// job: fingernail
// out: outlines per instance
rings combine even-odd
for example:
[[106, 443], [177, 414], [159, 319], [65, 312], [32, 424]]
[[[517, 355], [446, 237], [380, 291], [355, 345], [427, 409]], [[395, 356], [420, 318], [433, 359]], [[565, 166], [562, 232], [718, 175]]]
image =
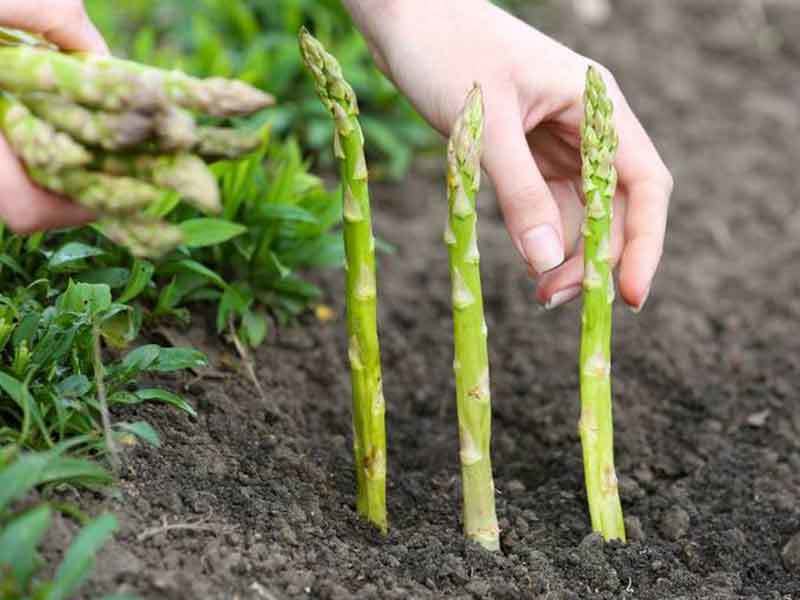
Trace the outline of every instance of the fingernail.
[[576, 298], [581, 292], [581, 286], [573, 286], [555, 292], [544, 305], [545, 309], [550, 310], [554, 309]]
[[648, 288], [638, 306], [632, 306], [631, 309], [634, 314], [639, 314], [642, 310], [649, 296], [650, 292], [650, 288]]
[[558, 235], [554, 228], [549, 224], [541, 224], [530, 229], [522, 235], [520, 241], [524, 256], [530, 265], [540, 274], [555, 268], [564, 261], [564, 250]]

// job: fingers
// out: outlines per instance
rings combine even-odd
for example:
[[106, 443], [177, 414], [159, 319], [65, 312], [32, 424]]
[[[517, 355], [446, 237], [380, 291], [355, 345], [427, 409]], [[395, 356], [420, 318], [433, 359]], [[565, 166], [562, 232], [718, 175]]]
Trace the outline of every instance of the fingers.
[[109, 54], [108, 46], [87, 15], [82, 0], [27, 0], [23, 2], [16, 0], [0, 0], [0, 25], [24, 30], [31, 33], [39, 34], [65, 50], [86, 51], [101, 54]]
[[93, 216], [91, 212], [67, 200], [46, 192], [32, 184], [4, 139], [0, 135], [0, 220], [17, 233], [29, 233], [41, 230], [79, 225], [90, 221]]
[[534, 160], [524, 132], [518, 110], [502, 110], [494, 113], [502, 116], [498, 119], [487, 123], [484, 147], [484, 165], [494, 184], [507, 227], [515, 245], [529, 266], [540, 275], [558, 266], [564, 259], [564, 242], [559, 211], [551, 193]]
[[620, 265], [619, 282], [620, 294], [626, 303], [638, 312], [645, 303], [662, 254], [666, 229], [669, 201], [673, 186], [672, 178], [649, 137], [623, 98], [618, 110], [617, 126], [620, 141], [616, 164], [619, 175], [620, 186], [626, 190], [628, 199], [625, 232], [626, 242]]
[[[578, 297], [581, 292], [584, 269], [583, 242], [582, 239], [574, 255], [558, 268], [544, 275], [538, 280], [536, 294], [537, 300], [548, 309], [556, 308]], [[614, 200], [614, 218], [612, 222], [610, 255], [612, 266], [617, 265], [623, 252], [626, 200], [622, 194], [618, 194]]]

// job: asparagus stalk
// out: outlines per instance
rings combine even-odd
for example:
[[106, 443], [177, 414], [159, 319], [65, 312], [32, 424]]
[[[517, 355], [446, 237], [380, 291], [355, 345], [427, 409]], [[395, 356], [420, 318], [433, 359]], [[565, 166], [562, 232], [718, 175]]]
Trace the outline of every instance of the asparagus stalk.
[[613, 164], [618, 142], [613, 123], [613, 108], [601, 76], [595, 68], [588, 67], [584, 100], [585, 112], [581, 130], [581, 144], [583, 189], [586, 205], [586, 219], [584, 229], [584, 264], [582, 334], [580, 357], [581, 414], [579, 428], [583, 451], [585, 478], [592, 528], [607, 540], [613, 539], [626, 540], [613, 454], [613, 431], [610, 368], [610, 348], [614, 283], [609, 251], [613, 200], [616, 188], [617, 174]]
[[102, 172], [117, 176], [133, 177], [153, 184], [158, 187], [175, 190], [189, 203], [205, 213], [218, 214], [222, 209], [216, 178], [204, 161], [196, 155], [185, 153], [159, 155], [139, 154], [107, 154], [100, 157], [96, 165]]
[[129, 68], [124, 61], [87, 55], [83, 58], [40, 47], [20, 45], [16, 46], [0, 46], [0, 88], [17, 93], [37, 92], [37, 91], [54, 93], [76, 102], [112, 111], [135, 110], [153, 110], [163, 105], [166, 99], [162, 83], [158, 77], [154, 77], [147, 72]]
[[82, 166], [92, 161], [89, 152], [67, 135], [56, 131], [50, 124], [34, 116], [26, 107], [11, 96], [0, 92], [0, 128], [14, 151], [30, 167], [50, 172]]
[[246, 131], [226, 127], [198, 126], [197, 131], [198, 139], [194, 150], [202, 156], [212, 158], [236, 159], [255, 151], [263, 142], [265, 133], [263, 129], [250, 130]]
[[153, 128], [153, 119], [143, 113], [131, 111], [116, 113], [92, 110], [56, 95], [44, 93], [33, 93], [22, 96], [21, 101], [38, 117], [83, 143], [100, 147], [107, 150], [119, 150], [133, 147], [142, 143], [151, 136]]
[[198, 143], [198, 136], [197, 127], [193, 115], [189, 112], [174, 106], [168, 106], [157, 113], [154, 120], [155, 138], [155, 144], [158, 149], [169, 152], [180, 150], [190, 150]]
[[339, 64], [312, 35], [301, 28], [299, 42], [304, 62], [313, 76], [320, 99], [333, 116], [335, 122], [334, 151], [340, 162], [343, 192], [344, 232], [347, 267], [347, 316], [353, 399], [354, 447], [357, 485], [357, 508], [359, 513], [385, 533], [388, 527], [385, 495], [386, 473], [385, 405], [382, 389], [379, 344], [377, 331], [375, 258], [368, 189], [368, 176], [363, 146], [364, 138], [358, 119], [357, 101], [354, 92], [343, 76]]
[[135, 256], [143, 258], [157, 258], [169, 252], [182, 243], [183, 235], [179, 227], [158, 220], [136, 219], [121, 219], [111, 217], [103, 219], [100, 223], [103, 232], [106, 236], [117, 244], [125, 246]]
[[43, 169], [29, 168], [28, 172], [30, 177], [44, 188], [71, 198], [88, 208], [99, 213], [121, 217], [130, 217], [145, 209], [158, 200], [165, 191], [152, 185], [129, 177], [118, 177], [102, 173], [78, 169], [69, 169], [58, 172], [51, 172]]
[[483, 125], [483, 101], [480, 87], [476, 84], [469, 93], [464, 107], [453, 128], [448, 147], [448, 163], [447, 184], [449, 211], [445, 240], [448, 248], [451, 274], [455, 354], [454, 367], [456, 382], [463, 497], [463, 520], [465, 535], [491, 551], [499, 551], [499, 531], [495, 508], [495, 493], [491, 460], [491, 412], [486, 322], [484, 318], [477, 238], [476, 196], [480, 185], [480, 160]]
[[199, 79], [176, 70], [168, 71], [120, 59], [90, 54], [66, 54], [44, 48], [24, 45], [0, 46], [0, 88], [17, 93], [34, 92], [54, 92], [75, 102], [112, 111], [135, 110], [151, 111], [172, 104], [214, 116], [232, 116], [251, 113], [275, 102], [270, 95], [240, 81], [218, 78]]

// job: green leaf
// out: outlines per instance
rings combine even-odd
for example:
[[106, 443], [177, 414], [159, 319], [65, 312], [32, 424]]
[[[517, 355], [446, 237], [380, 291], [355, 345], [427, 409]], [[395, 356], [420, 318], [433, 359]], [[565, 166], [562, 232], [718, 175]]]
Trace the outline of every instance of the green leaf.
[[130, 273], [127, 269], [119, 267], [110, 267], [81, 272], [74, 276], [75, 281], [92, 284], [105, 284], [114, 289], [124, 286], [130, 277]]
[[217, 245], [223, 243], [240, 235], [247, 231], [246, 227], [238, 223], [221, 219], [207, 218], [198, 218], [182, 222], [179, 226], [183, 233], [184, 237], [184, 245], [190, 248], [196, 248]]
[[67, 551], [63, 561], [56, 572], [52, 585], [45, 595], [43, 600], [69, 600], [88, 576], [94, 564], [95, 556], [112, 535], [117, 528], [117, 522], [114, 516], [109, 514], [104, 514], [87, 525], [82, 529]]
[[28, 278], [28, 275], [21, 265], [13, 258], [6, 254], [0, 254], [0, 264], [4, 265], [10, 269], [18, 275], [26, 279]]
[[48, 262], [48, 268], [55, 271], [60, 271], [67, 270], [77, 262], [89, 258], [106, 254], [102, 249], [79, 242], [69, 242], [58, 249], [53, 253]]
[[79, 398], [89, 393], [92, 384], [86, 375], [82, 374], [74, 374], [56, 383], [56, 391], [63, 397], [70, 398]]
[[240, 337], [251, 347], [255, 348], [261, 345], [266, 337], [268, 329], [268, 322], [266, 314], [261, 311], [256, 312], [251, 310], [246, 310], [242, 318], [241, 331]]
[[77, 283], [71, 280], [66, 291], [61, 295], [57, 301], [58, 308], [63, 312], [69, 312], [81, 314], [89, 314], [92, 318], [102, 311], [106, 310], [111, 306], [112, 300], [111, 292], [109, 286], [104, 284], [99, 284]]
[[16, 580], [18, 589], [26, 589], [40, 559], [36, 551], [39, 544], [50, 525], [52, 518], [51, 510], [48, 505], [42, 504], [18, 517], [0, 531], [0, 573], [7, 571], [11, 573]]
[[318, 225], [319, 221], [315, 215], [304, 209], [299, 207], [285, 204], [265, 203], [260, 206], [259, 210], [260, 216], [264, 219], [276, 221], [294, 221]]
[[25, 496], [31, 489], [40, 484], [43, 471], [51, 459], [51, 455], [44, 453], [22, 455], [9, 466], [0, 470], [0, 511], [4, 510], [10, 502]]
[[182, 348], [178, 347], [164, 348], [159, 348], [157, 359], [148, 370], [164, 373], [187, 369], [199, 368], [207, 366], [207, 360], [205, 355], [201, 352], [192, 348]]
[[138, 390], [133, 394], [141, 401], [159, 401], [174, 406], [195, 417], [197, 416], [195, 409], [182, 397], [169, 391], [157, 388], [150, 388]]
[[133, 265], [127, 285], [117, 302], [124, 303], [128, 303], [142, 293], [152, 279], [154, 271], [154, 265], [148, 261], [137, 259]]
[[100, 333], [109, 345], [115, 348], [124, 348], [134, 341], [138, 335], [141, 322], [140, 312], [136, 311], [132, 307], [121, 305], [116, 305], [121, 309], [108, 316], [104, 316], [100, 328]]
[[221, 276], [202, 264], [192, 259], [185, 259], [167, 265], [160, 271], [166, 274], [170, 274], [182, 271], [192, 272], [202, 276], [222, 288], [227, 287], [227, 283], [223, 280]]
[[111, 483], [112, 477], [99, 464], [92, 461], [66, 456], [54, 456], [44, 467], [40, 476], [40, 483], [50, 483], [69, 482], [74, 484], [93, 485], [102, 485]]
[[117, 422], [114, 427], [132, 434], [154, 447], [159, 447], [161, 443], [158, 435], [151, 425], [144, 421], [132, 422], [134, 423], [122, 422]]

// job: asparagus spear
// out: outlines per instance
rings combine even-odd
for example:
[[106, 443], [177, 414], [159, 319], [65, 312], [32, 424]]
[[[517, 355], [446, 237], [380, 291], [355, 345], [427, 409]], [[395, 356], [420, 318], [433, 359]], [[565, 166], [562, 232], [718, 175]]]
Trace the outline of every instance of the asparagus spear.
[[132, 110], [153, 110], [164, 104], [166, 97], [161, 80], [147, 72], [129, 68], [124, 61], [87, 55], [83, 58], [40, 47], [20, 45], [16, 46], [0, 46], [0, 88], [17, 93], [42, 91], [54, 93], [77, 102], [113, 111]]
[[33, 93], [22, 95], [21, 100], [34, 114], [83, 143], [103, 148], [107, 150], [118, 150], [132, 147], [142, 143], [151, 136], [153, 128], [153, 119], [143, 113], [132, 111], [116, 113], [92, 110], [56, 95], [45, 93]]
[[483, 127], [483, 109], [481, 88], [476, 84], [469, 93], [464, 107], [453, 128], [448, 147], [448, 166], [447, 181], [449, 214], [445, 237], [449, 252], [452, 292], [455, 355], [454, 366], [456, 382], [463, 495], [463, 518], [465, 535], [492, 551], [499, 551], [499, 532], [495, 508], [494, 486], [491, 461], [491, 413], [486, 324], [484, 318], [477, 238], [476, 196], [480, 183], [480, 158]]
[[67, 135], [56, 131], [50, 124], [32, 115], [26, 107], [11, 96], [0, 92], [0, 128], [14, 151], [29, 167], [42, 169], [51, 172], [84, 165], [91, 161], [91, 155], [80, 145]]
[[154, 121], [155, 137], [155, 146], [160, 150], [170, 152], [178, 150], [188, 150], [194, 148], [198, 141], [197, 127], [193, 115], [189, 112], [174, 106], [169, 106], [156, 113]]
[[363, 147], [364, 138], [358, 119], [357, 100], [351, 87], [343, 77], [339, 64], [312, 35], [301, 28], [299, 42], [304, 62], [313, 76], [320, 99], [334, 117], [334, 153], [340, 161], [344, 209], [344, 233], [347, 264], [347, 315], [353, 399], [354, 445], [357, 485], [357, 510], [384, 533], [388, 528], [385, 497], [386, 473], [385, 405], [382, 389], [379, 346], [377, 330], [375, 260], [368, 188], [368, 176]]
[[198, 126], [197, 131], [198, 139], [194, 150], [203, 157], [234, 159], [238, 158], [256, 150], [263, 143], [265, 133], [263, 129], [250, 130], [246, 131], [226, 127]]
[[134, 177], [151, 183], [158, 187], [175, 190], [188, 202], [203, 212], [218, 214], [222, 208], [216, 178], [202, 159], [195, 155], [186, 153], [160, 155], [138, 154], [107, 154], [100, 157], [96, 164], [99, 170], [112, 175]]
[[618, 142], [613, 123], [613, 108], [601, 76], [595, 68], [589, 67], [586, 78], [585, 113], [581, 129], [581, 151], [583, 166], [583, 189], [586, 205], [586, 220], [584, 228], [584, 265], [582, 331], [580, 367], [581, 414], [579, 428], [583, 451], [585, 478], [592, 528], [606, 539], [626, 540], [613, 456], [613, 431], [610, 368], [610, 347], [614, 285], [609, 253], [612, 206], [618, 176], [613, 164]]
[[46, 189], [62, 194], [99, 213], [113, 215], [119, 217], [130, 217], [145, 209], [158, 200], [165, 191], [150, 184], [128, 177], [116, 177], [108, 174], [78, 169], [69, 169], [58, 172], [51, 172], [43, 169], [29, 168], [28, 173], [32, 179]]
[[199, 79], [178, 71], [168, 71], [120, 59], [90, 54], [66, 54], [44, 48], [24, 45], [16, 46], [0, 46], [0, 88], [19, 93], [40, 91], [55, 93], [79, 103], [112, 111], [133, 110], [151, 111], [172, 104], [214, 116], [229, 116], [252, 113], [273, 103], [273, 98], [268, 94], [240, 81], [219, 78]]
[[102, 220], [100, 224], [103, 232], [107, 237], [116, 243], [127, 247], [134, 256], [145, 258], [157, 258], [169, 252], [182, 243], [183, 235], [179, 227], [158, 220], [136, 219], [120, 219], [111, 217]]

